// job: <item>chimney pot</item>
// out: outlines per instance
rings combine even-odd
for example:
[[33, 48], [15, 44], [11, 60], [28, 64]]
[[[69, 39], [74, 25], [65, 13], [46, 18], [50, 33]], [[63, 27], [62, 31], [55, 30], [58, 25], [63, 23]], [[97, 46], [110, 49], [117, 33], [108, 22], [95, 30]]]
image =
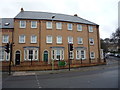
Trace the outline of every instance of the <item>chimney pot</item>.
[[25, 9], [21, 8], [21, 12], [25, 11], [23, 10]]
[[79, 15], [75, 14], [73, 15], [77, 17]]

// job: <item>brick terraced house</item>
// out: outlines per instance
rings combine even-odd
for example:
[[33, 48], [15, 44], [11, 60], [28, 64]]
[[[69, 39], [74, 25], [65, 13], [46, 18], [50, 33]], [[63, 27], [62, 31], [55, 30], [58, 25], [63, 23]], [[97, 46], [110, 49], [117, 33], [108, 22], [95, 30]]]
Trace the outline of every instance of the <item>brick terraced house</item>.
[[[100, 50], [100, 44], [99, 29], [99, 25], [96, 24], [87, 20], [81, 18], [76, 14], [72, 16], [73, 15], [69, 15], [54, 13], [42, 12], [28, 11], [24, 11], [22, 7], [21, 10], [19, 14], [12, 19], [10, 18], [4, 18], [0, 20], [2, 20], [1, 27], [2, 35], [1, 39], [2, 43], [0, 50], [0, 61], [4, 62], [3, 67], [5, 63], [9, 62], [9, 55], [6, 54], [4, 50], [4, 45], [10, 41], [10, 42], [14, 42], [13, 48], [12, 61], [13, 70], [36, 70], [51, 69], [52, 65], [52, 61], [54, 61], [54, 65], [56, 70], [57, 68], [59, 59], [61, 61], [66, 61], [67, 63], [66, 67], [64, 68], [68, 68], [68, 43], [72, 43], [74, 47], [74, 50], [70, 52], [70, 56], [71, 62], [72, 67], [76, 67], [74, 65], [79, 66], [83, 64], [85, 65], [90, 64], [88, 65], [95, 63], [96, 65], [102, 63], [100, 64], [104, 64]], [[25, 67], [28, 68], [28, 69], [23, 68]], [[26, 67], [27, 65], [30, 67]]]

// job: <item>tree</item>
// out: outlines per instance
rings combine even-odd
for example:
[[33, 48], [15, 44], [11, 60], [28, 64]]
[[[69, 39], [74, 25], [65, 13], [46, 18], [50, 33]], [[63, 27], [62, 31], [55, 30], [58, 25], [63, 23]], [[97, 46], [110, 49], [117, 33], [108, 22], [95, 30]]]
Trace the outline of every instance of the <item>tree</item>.
[[101, 39], [100, 38], [101, 44], [101, 49], [103, 49], [104, 53], [107, 53], [108, 51], [108, 39], [103, 39], [105, 40]]
[[113, 44], [116, 44], [118, 48], [118, 53], [120, 53], [120, 27], [118, 27], [114, 33], [112, 33], [111, 37], [112, 35], [111, 39], [116, 43]]

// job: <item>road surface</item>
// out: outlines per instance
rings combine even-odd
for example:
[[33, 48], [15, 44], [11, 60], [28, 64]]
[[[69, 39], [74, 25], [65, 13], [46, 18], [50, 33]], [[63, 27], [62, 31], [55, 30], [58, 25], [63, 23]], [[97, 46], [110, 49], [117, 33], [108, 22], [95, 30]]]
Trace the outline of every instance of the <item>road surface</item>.
[[71, 71], [66, 70], [62, 71], [58, 71], [50, 72], [52, 71], [40, 72], [38, 71], [24, 72], [28, 74], [22, 75], [12, 75], [7, 77], [3, 77], [3, 88], [118, 88], [118, 62], [120, 59], [120, 58], [111, 57], [107, 60], [108, 64], [106, 65], [90, 67], [85, 67], [76, 69], [72, 69]]

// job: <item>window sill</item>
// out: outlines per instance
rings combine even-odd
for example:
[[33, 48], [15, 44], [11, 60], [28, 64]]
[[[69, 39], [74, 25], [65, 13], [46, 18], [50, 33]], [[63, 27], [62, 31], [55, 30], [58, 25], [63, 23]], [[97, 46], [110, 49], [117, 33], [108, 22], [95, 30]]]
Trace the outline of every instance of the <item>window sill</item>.
[[89, 30], [89, 33], [93, 33], [93, 31], [90, 32]]
[[20, 43], [19, 41], [19, 44], [26, 44], [24, 43]]
[[52, 43], [51, 43], [47, 43], [45, 44], [52, 45]]
[[2, 42], [3, 44], [7, 44], [9, 42]]
[[31, 29], [37, 29], [37, 27], [31, 27]]
[[90, 46], [94, 46], [94, 44], [90, 44]]
[[82, 32], [82, 30], [80, 31], [77, 30], [77, 32]]
[[63, 30], [61, 29], [55, 29], [58, 30]]
[[55, 43], [58, 45], [63, 45], [63, 43]]
[[32, 44], [38, 44], [36, 43], [29, 43]]
[[25, 29], [27, 27], [20, 27], [20, 29]]
[[70, 31], [74, 31], [72, 30], [67, 30]]
[[79, 44], [78, 42], [78, 45], [83, 45], [83, 43]]
[[[25, 60], [23, 61], [27, 62], [31, 62], [31, 60]], [[37, 60], [32, 60], [33, 61], [39, 61]]]
[[46, 28], [46, 30], [52, 30], [52, 28]]
[[[75, 59], [77, 60], [81, 60], [81, 59]], [[87, 59], [83, 59], [82, 60], [86, 60]]]

